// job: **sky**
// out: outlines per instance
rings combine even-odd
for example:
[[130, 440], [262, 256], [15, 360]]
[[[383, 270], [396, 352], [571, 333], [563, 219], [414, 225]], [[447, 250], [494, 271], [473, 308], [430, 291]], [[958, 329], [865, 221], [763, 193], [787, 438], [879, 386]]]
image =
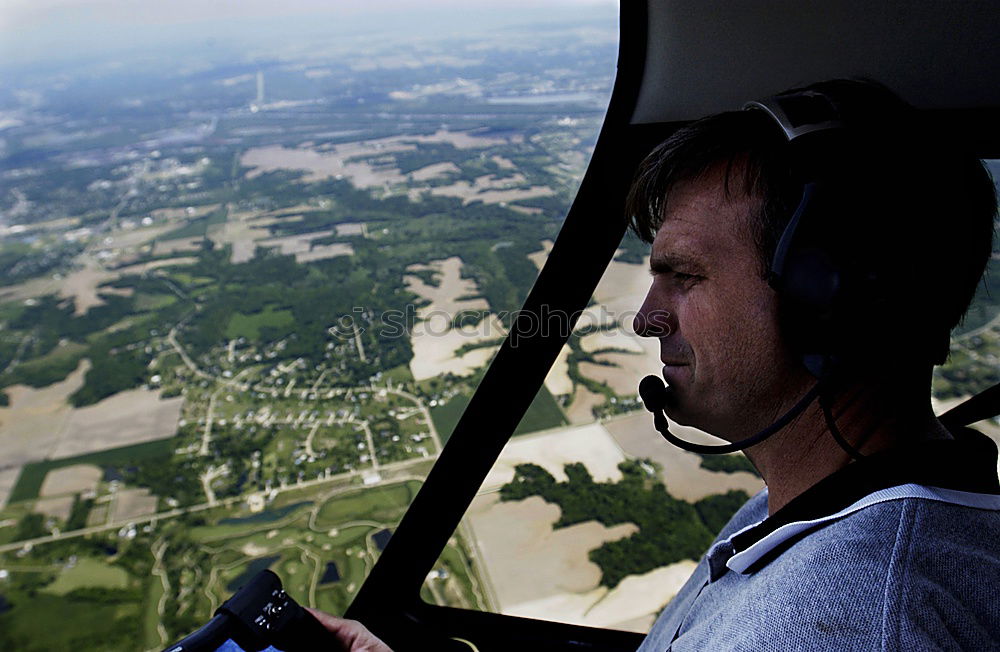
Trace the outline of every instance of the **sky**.
[[388, 32], [443, 33], [475, 28], [478, 15], [490, 15], [489, 24], [541, 21], [572, 17], [583, 11], [614, 12], [618, 0], [71, 0], [0, 0], [0, 55], [6, 65], [125, 51], [154, 44], [238, 40], [273, 37], [301, 29], [333, 34]]

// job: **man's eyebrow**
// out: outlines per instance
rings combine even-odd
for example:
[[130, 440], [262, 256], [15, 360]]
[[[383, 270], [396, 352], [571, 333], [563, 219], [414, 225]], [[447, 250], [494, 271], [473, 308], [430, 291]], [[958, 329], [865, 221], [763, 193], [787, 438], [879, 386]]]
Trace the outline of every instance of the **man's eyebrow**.
[[703, 271], [703, 266], [698, 257], [690, 255], [678, 253], [673, 253], [669, 254], [653, 254], [650, 259], [649, 268], [651, 273], [668, 273], [678, 268], [688, 271]]

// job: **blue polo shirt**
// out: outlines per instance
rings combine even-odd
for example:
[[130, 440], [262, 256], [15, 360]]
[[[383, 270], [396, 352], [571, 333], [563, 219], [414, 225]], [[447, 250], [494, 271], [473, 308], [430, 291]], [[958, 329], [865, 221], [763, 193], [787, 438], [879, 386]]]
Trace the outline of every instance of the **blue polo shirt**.
[[698, 650], [1000, 650], [1000, 485], [997, 478], [997, 445], [979, 432], [966, 428], [952, 432], [956, 439], [928, 441], [866, 457], [827, 477], [768, 518], [766, 489], [749, 500], [729, 521], [673, 601], [663, 611], [640, 648], [640, 652]]

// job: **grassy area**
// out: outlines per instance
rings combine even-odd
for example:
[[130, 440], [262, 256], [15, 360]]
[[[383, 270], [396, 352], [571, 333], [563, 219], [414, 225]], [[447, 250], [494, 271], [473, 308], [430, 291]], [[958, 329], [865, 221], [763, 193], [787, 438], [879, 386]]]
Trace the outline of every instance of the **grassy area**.
[[274, 306], [268, 306], [263, 310], [254, 314], [233, 313], [229, 321], [224, 335], [231, 340], [240, 337], [244, 337], [251, 341], [257, 341], [260, 337], [260, 330], [265, 327], [282, 328], [294, 324], [294, 318], [290, 310], [274, 310]]
[[383, 380], [391, 380], [395, 383], [410, 382], [414, 380], [412, 373], [407, 365], [400, 365], [384, 372], [383, 373]]
[[226, 223], [228, 211], [224, 206], [203, 216], [191, 220], [185, 225], [175, 230], [162, 235], [157, 238], [160, 241], [166, 241], [185, 238], [205, 237], [210, 226]]
[[[522, 419], [512, 435], [516, 436], [568, 424], [568, 421], [558, 404], [547, 388], [543, 385], [539, 390]], [[444, 405], [431, 408], [431, 416], [443, 443], [447, 442], [465, 409], [470, 401], [470, 397], [460, 394], [455, 396]]]
[[128, 604], [104, 604], [87, 601], [68, 600], [59, 596], [38, 592], [28, 601], [12, 595], [13, 608], [0, 616], [0, 647], [9, 650], [31, 651], [76, 650], [111, 650], [134, 649], [134, 636], [139, 615], [139, 606]]
[[164, 592], [163, 585], [160, 577], [150, 577], [147, 595], [144, 605], [142, 626], [144, 639], [144, 648], [151, 649], [161, 646], [162, 644], [157, 628], [160, 617], [158, 611], [159, 602]]
[[171, 305], [177, 301], [178, 297], [172, 294], [149, 294], [143, 293], [136, 296], [136, 301], [135, 306], [137, 311], [141, 312], [150, 311], [154, 311]]
[[52, 470], [77, 464], [93, 464], [99, 466], [107, 466], [127, 464], [168, 454], [172, 451], [175, 444], [173, 437], [55, 460], [48, 460], [30, 463], [24, 466], [10, 495], [9, 503], [37, 498], [45, 476]]
[[87, 557], [79, 558], [74, 567], [63, 570], [52, 584], [45, 587], [44, 591], [50, 593], [62, 596], [78, 588], [91, 587], [125, 588], [128, 580], [128, 574], [123, 568], [110, 565], [105, 562]]
[[329, 501], [321, 507], [315, 519], [316, 527], [321, 528], [335, 527], [341, 524], [354, 521], [369, 520], [386, 523], [395, 523], [409, 505], [420, 486], [420, 482], [410, 481], [405, 483], [376, 488], [368, 489]]

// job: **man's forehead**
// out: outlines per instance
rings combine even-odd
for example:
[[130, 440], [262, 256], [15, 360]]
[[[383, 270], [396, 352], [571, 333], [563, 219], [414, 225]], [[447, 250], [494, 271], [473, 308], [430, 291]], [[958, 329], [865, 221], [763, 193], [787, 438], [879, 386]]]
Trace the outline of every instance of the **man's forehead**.
[[677, 184], [667, 195], [663, 210], [663, 219], [655, 235], [650, 258], [672, 258], [699, 261], [713, 258], [721, 252], [729, 252], [746, 246], [745, 224], [756, 202], [754, 198], [737, 193], [730, 193], [728, 197], [724, 186], [724, 177], [721, 170]]

